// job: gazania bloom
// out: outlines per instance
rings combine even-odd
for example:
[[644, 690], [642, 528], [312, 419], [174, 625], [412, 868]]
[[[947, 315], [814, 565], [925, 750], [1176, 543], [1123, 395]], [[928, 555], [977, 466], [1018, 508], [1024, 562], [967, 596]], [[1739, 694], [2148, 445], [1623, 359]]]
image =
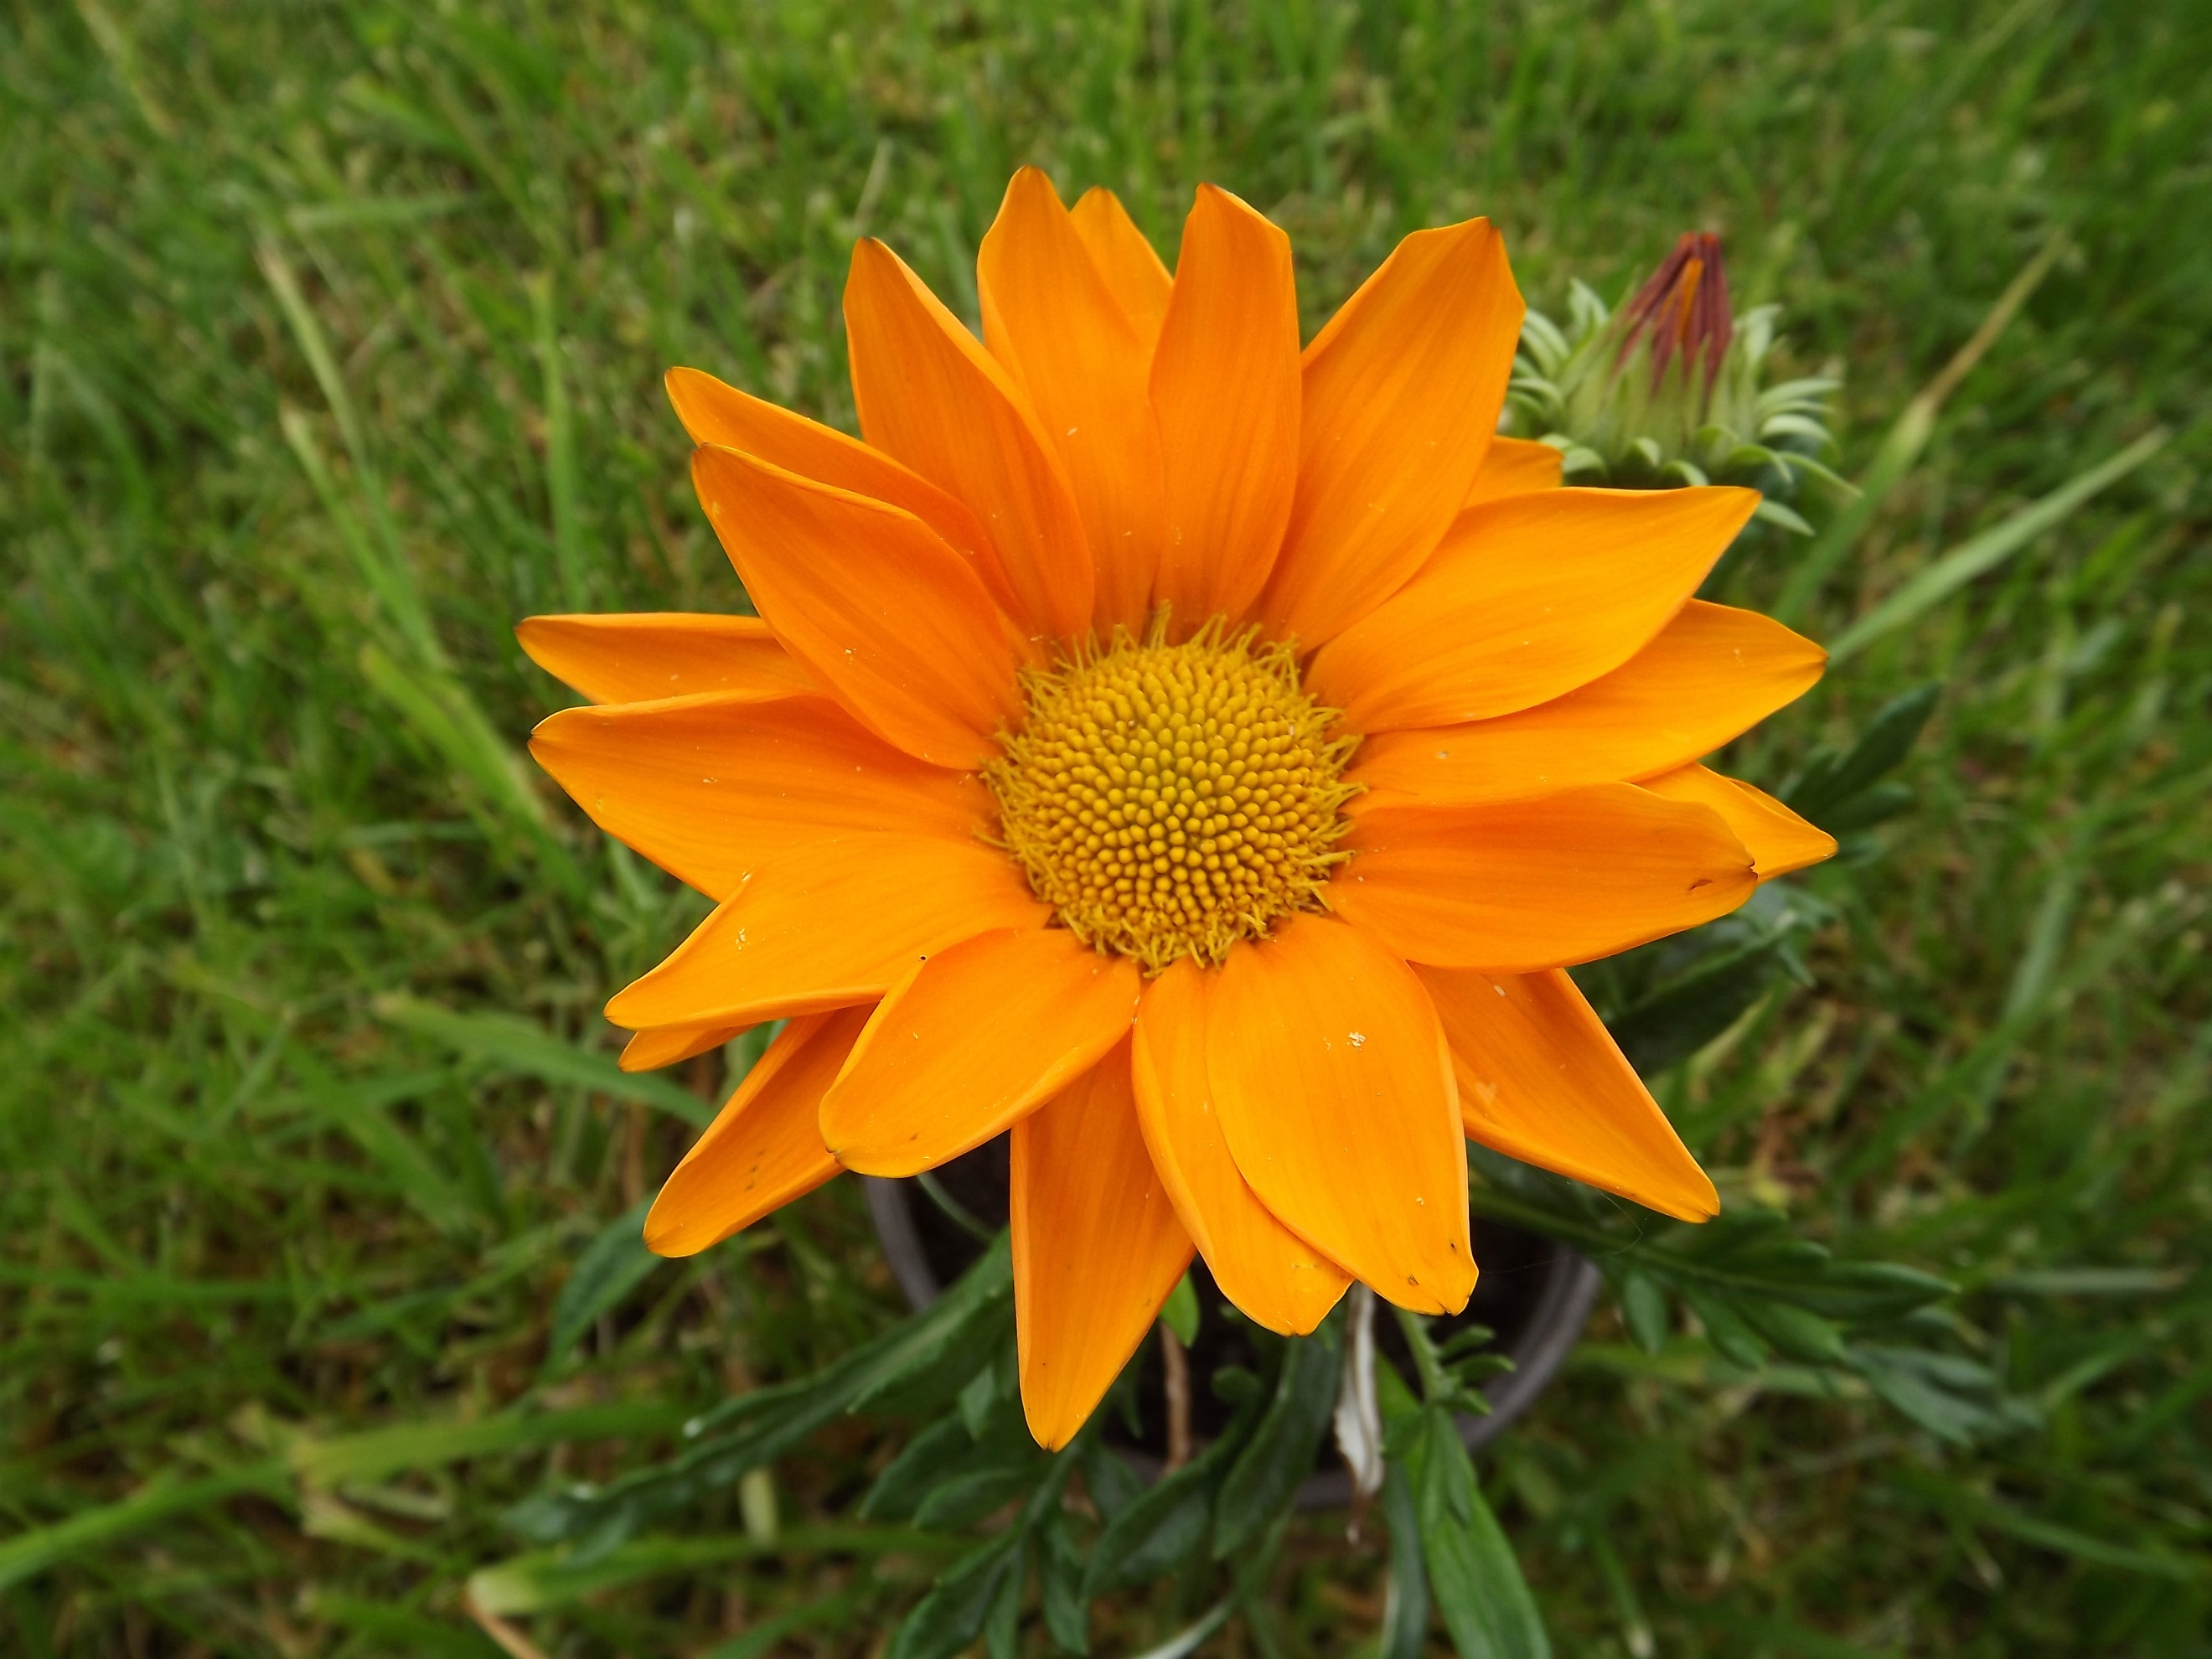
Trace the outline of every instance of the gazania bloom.
[[646, 1236], [665, 1255], [696, 1253], [845, 1170], [905, 1177], [1012, 1130], [1012, 1227], [1022, 1395], [1036, 1438], [1056, 1447], [1079, 1429], [1198, 1251], [1237, 1307], [1280, 1333], [1310, 1332], [1354, 1279], [1420, 1313], [1458, 1310], [1474, 1286], [1464, 1136], [1686, 1219], [1714, 1213], [1715, 1193], [1562, 969], [1711, 920], [1833, 844], [1772, 800], [1694, 763], [1813, 684], [1823, 653], [1775, 623], [1691, 596], [1759, 501], [1747, 489], [1633, 493], [1559, 489], [1556, 450], [1493, 437], [1523, 311], [1496, 232], [1481, 219], [1411, 235], [1302, 351], [1287, 238], [1232, 195], [1200, 190], [1172, 278], [1110, 194], [1064, 207], [1042, 173], [1020, 173], [980, 251], [981, 343], [878, 242], [857, 246], [844, 304], [862, 442], [683, 368], [668, 377], [702, 503], [760, 616], [542, 617], [519, 630], [533, 659], [595, 702], [540, 725], [532, 751], [599, 825], [718, 902], [688, 940], [609, 1004], [632, 1068], [670, 1064], [765, 1020], [787, 1023], [659, 1194]]

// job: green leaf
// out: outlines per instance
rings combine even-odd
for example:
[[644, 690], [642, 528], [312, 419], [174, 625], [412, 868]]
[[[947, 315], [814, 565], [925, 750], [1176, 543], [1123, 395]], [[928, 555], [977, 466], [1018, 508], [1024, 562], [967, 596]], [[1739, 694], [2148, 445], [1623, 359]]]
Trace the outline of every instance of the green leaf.
[[582, 1485], [544, 1492], [509, 1510], [507, 1524], [541, 1543], [576, 1539], [588, 1552], [609, 1551], [659, 1518], [678, 1513], [804, 1442], [822, 1425], [848, 1411], [894, 1400], [942, 1405], [973, 1375], [980, 1356], [989, 1364], [1007, 1340], [1012, 1322], [1010, 1255], [1003, 1233], [983, 1256], [930, 1307], [815, 1376], [743, 1395], [686, 1424], [696, 1444], [664, 1463], [630, 1472], [602, 1487]]
[[1390, 1535], [1389, 1578], [1376, 1659], [1421, 1659], [1426, 1644], [1431, 1607], [1421, 1529], [1410, 1482], [1403, 1465], [1393, 1464], [1386, 1472], [1382, 1505]]
[[1010, 1594], [1018, 1601], [1024, 1566], [1024, 1533], [1018, 1528], [977, 1547], [952, 1567], [904, 1620], [893, 1639], [885, 1659], [949, 1659], [982, 1637], [987, 1623]]
[[1241, 1401], [1221, 1437], [1183, 1468], [1163, 1478], [1114, 1516], [1092, 1547], [1083, 1591], [1086, 1601], [1108, 1590], [1148, 1580], [1179, 1567], [1205, 1547], [1216, 1492], [1249, 1437], [1259, 1413], [1261, 1396], [1257, 1391]]
[[2005, 1395], [2000, 1377], [1984, 1365], [1960, 1356], [1883, 1346], [1853, 1346], [1844, 1357], [1844, 1364], [1894, 1409], [1941, 1440], [1957, 1446], [2034, 1427], [2040, 1416], [2029, 1404]]
[[468, 1578], [468, 1597], [480, 1610], [500, 1616], [537, 1613], [574, 1604], [592, 1595], [656, 1577], [689, 1573], [738, 1561], [831, 1556], [945, 1555], [949, 1541], [903, 1528], [834, 1524], [784, 1528], [773, 1541], [743, 1533], [642, 1538], [592, 1554], [556, 1549], [529, 1552], [477, 1570]]
[[1547, 1659], [1551, 1650], [1546, 1632], [1513, 1552], [1480, 1491], [1451, 1412], [1441, 1407], [1430, 1406], [1407, 1472], [1413, 1493], [1430, 1588], [1461, 1659]]
[[2043, 497], [1923, 567], [1829, 645], [1829, 661], [1832, 671], [1883, 636], [1905, 626], [1972, 580], [1990, 570], [2070, 515], [2077, 507], [2151, 458], [2164, 447], [2171, 434], [2160, 427]]
[[1657, 1354], [1663, 1350], [1671, 1330], [1665, 1294], [1651, 1275], [1632, 1269], [1623, 1276], [1620, 1291], [1623, 1320], [1632, 1340], [1648, 1353]]
[[112, 1543], [173, 1516], [210, 1506], [244, 1492], [257, 1492], [273, 1498], [281, 1494], [284, 1485], [282, 1466], [270, 1462], [186, 1481], [158, 1475], [133, 1494], [115, 1503], [91, 1507], [50, 1525], [20, 1532], [0, 1542], [0, 1589], [4, 1589], [64, 1562], [80, 1559]]
[[1832, 1322], [1802, 1309], [1775, 1300], [1747, 1298], [1734, 1304], [1735, 1311], [1760, 1338], [1787, 1358], [1814, 1364], [1834, 1364], [1843, 1358], [1844, 1345], [1841, 1332]]
[[635, 1101], [702, 1127], [713, 1120], [714, 1109], [666, 1076], [651, 1073], [623, 1073], [612, 1055], [565, 1042], [526, 1018], [490, 1012], [460, 1012], [398, 993], [378, 997], [373, 1007], [379, 1017], [459, 1053], [479, 1059], [506, 1073]]
[[1814, 533], [1813, 527], [1803, 517], [1784, 503], [1769, 497], [1763, 497], [1753, 514], [1754, 518], [1774, 525], [1793, 534], [1809, 537]]
[[557, 1366], [596, 1319], [617, 1308], [663, 1261], [645, 1246], [641, 1228], [652, 1200], [643, 1200], [598, 1233], [580, 1255], [555, 1304], [551, 1331], [542, 1369], [549, 1372]]
[[1079, 1443], [1079, 1462], [1084, 1474], [1085, 1490], [1106, 1522], [1113, 1522], [1146, 1492], [1146, 1487], [1126, 1462], [1094, 1437], [1086, 1437]]
[[1312, 1471], [1315, 1455], [1335, 1406], [1342, 1365], [1342, 1321], [1334, 1316], [1310, 1336], [1287, 1341], [1274, 1392], [1264, 1417], [1224, 1480], [1218, 1498], [1213, 1531], [1213, 1555], [1222, 1560], [1246, 1547], [1295, 1500], [1297, 1490]]
[[1717, 1294], [1703, 1283], [1682, 1285], [1680, 1293], [1699, 1321], [1714, 1347], [1729, 1361], [1748, 1370], [1763, 1365], [1767, 1357], [1766, 1345], [1739, 1311], [1735, 1301]]
[[957, 1470], [974, 1450], [975, 1441], [963, 1417], [953, 1413], [918, 1433], [875, 1480], [859, 1511], [866, 1519], [889, 1521], [909, 1520], [939, 1481]]
[[1816, 751], [1799, 776], [1782, 792], [1785, 804], [1823, 827], [1903, 761], [1932, 714], [1942, 690], [1941, 683], [1929, 683], [1905, 693], [1884, 706], [1849, 752]]
[[1048, 1515], [1039, 1531], [1037, 1563], [1044, 1622], [1054, 1642], [1066, 1651], [1080, 1654], [1088, 1652], [1088, 1602], [1084, 1595], [1085, 1564], [1070, 1535], [1066, 1511], [1055, 1508]]
[[1608, 1029], [1638, 1072], [1649, 1075], [1685, 1060], [1726, 1030], [1765, 993], [1782, 965], [1782, 945], [1765, 943], [1720, 954], [1669, 982], [1607, 1021]]
[[1160, 1313], [1159, 1319], [1187, 1348], [1195, 1341], [1200, 1321], [1200, 1306], [1189, 1275], [1186, 1273], [1170, 1293]]
[[583, 1407], [553, 1412], [511, 1411], [477, 1419], [419, 1420], [331, 1438], [300, 1435], [285, 1446], [286, 1455], [298, 1480], [311, 1487], [376, 1483], [402, 1472], [428, 1470], [461, 1461], [565, 1443], [616, 1438], [640, 1438], [674, 1430], [686, 1419], [684, 1407], [653, 1401]]
[[1031, 1443], [1028, 1458], [1010, 1458], [988, 1467], [965, 1470], [936, 1486], [921, 1504], [915, 1517], [917, 1525], [930, 1530], [953, 1531], [970, 1526], [1029, 1490], [1034, 1484], [1045, 1457]]

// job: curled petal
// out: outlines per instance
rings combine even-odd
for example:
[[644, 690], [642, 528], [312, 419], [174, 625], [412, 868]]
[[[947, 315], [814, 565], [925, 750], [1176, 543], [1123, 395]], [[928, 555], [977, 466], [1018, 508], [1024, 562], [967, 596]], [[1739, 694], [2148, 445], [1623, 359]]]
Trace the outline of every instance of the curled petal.
[[691, 1255], [735, 1233], [838, 1174], [839, 1166], [822, 1143], [817, 1120], [819, 1103], [872, 1010], [864, 1006], [796, 1018], [779, 1034], [665, 1184], [647, 1215], [644, 1232], [648, 1249], [666, 1256]]
[[1562, 483], [1563, 453], [1547, 444], [1500, 436], [1492, 438], [1462, 509], [1507, 495], [1558, 488]]
[[1707, 805], [1716, 811], [1751, 854], [1759, 883], [1807, 867], [1832, 856], [1837, 849], [1836, 839], [1771, 797], [1740, 780], [1729, 778], [1694, 764], [1643, 781], [1641, 787], [1668, 799]]

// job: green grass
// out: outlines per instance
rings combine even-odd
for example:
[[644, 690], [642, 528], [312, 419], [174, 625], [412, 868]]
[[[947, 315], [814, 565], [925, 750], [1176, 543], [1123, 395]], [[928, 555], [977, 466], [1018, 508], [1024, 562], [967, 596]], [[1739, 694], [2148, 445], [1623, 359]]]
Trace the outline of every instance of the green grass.
[[[1604, 1310], [1568, 1377], [1483, 1469], [1567, 1655], [2211, 1654], [2212, 983], [2203, 947], [2212, 757], [2206, 340], [2212, 337], [2212, 15], [2187, 0], [1559, 4], [15, 4], [0, 11], [0, 1621], [26, 1655], [496, 1653], [459, 1606], [467, 1574], [520, 1552], [500, 1511], [549, 1479], [600, 1475], [678, 1443], [684, 1412], [836, 1357], [896, 1311], [855, 1194], [839, 1182], [704, 1259], [657, 1269], [547, 1365], [558, 1291], [590, 1242], [671, 1167], [697, 1113], [678, 1091], [605, 1087], [601, 1000], [678, 937], [701, 906], [601, 838], [517, 762], [531, 719], [565, 698], [513, 647], [512, 620], [544, 608], [735, 607], [741, 596], [694, 507], [659, 374], [684, 362], [849, 427], [837, 301], [851, 238], [882, 234], [971, 315], [973, 250], [1016, 163], [1118, 189], [1169, 255], [1192, 184], [1218, 179], [1291, 229], [1310, 327], [1411, 228], [1488, 212], [1540, 305], [1578, 275], [1612, 295], [1688, 226], [1726, 232], [1739, 301], [1783, 300], [1796, 369], [1844, 366], [1849, 473], [2055, 230], [2071, 247], [1944, 409], [1927, 448], [1802, 618], [1833, 638], [1936, 556], [2161, 424], [2175, 434], [2158, 457], [1854, 660], [1735, 757], [1765, 784], [1905, 688], [1940, 678], [1942, 709], [1909, 770], [1918, 800], [1872, 861], [1812, 878], [1837, 909], [1812, 975], [1667, 1079], [1662, 1093], [1729, 1194], [1765, 1197], [1843, 1252], [1912, 1261], [1964, 1287], [1945, 1316], [2033, 1415], [1969, 1448], [1940, 1445], [1882, 1407], [1717, 1368], [1692, 1336], [1647, 1359]], [[788, 1650], [860, 1654], [929, 1571], [893, 1541], [818, 1549], [896, 1431], [853, 1425], [777, 1469], [790, 1547], [754, 1548], [732, 1493], [645, 1578], [520, 1624], [548, 1654], [702, 1654], [743, 1629], [790, 1631]], [[1232, 1623], [1221, 1652], [1345, 1654], [1380, 1617], [1381, 1547], [1316, 1521], [1285, 1558], [1269, 1620]], [[1771, 600], [1802, 550], [1769, 543], [1728, 579], [1747, 601]], [[1103, 1620], [1097, 1651], [1158, 1639], [1155, 1608]], [[448, 1030], [436, 1007], [528, 1021]], [[720, 1060], [675, 1079], [709, 1102]]]

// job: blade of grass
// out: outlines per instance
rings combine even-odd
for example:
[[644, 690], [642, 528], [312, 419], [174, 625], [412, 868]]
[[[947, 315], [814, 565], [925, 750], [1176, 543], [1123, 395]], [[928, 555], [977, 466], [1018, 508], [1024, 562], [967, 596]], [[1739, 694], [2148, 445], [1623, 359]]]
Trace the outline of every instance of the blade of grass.
[[2063, 520], [2078, 507], [2155, 455], [2167, 442], [2170, 432], [2160, 427], [2046, 495], [1926, 565], [1828, 645], [1832, 671], [1883, 637], [1909, 624], [1974, 579], [1993, 568]]

